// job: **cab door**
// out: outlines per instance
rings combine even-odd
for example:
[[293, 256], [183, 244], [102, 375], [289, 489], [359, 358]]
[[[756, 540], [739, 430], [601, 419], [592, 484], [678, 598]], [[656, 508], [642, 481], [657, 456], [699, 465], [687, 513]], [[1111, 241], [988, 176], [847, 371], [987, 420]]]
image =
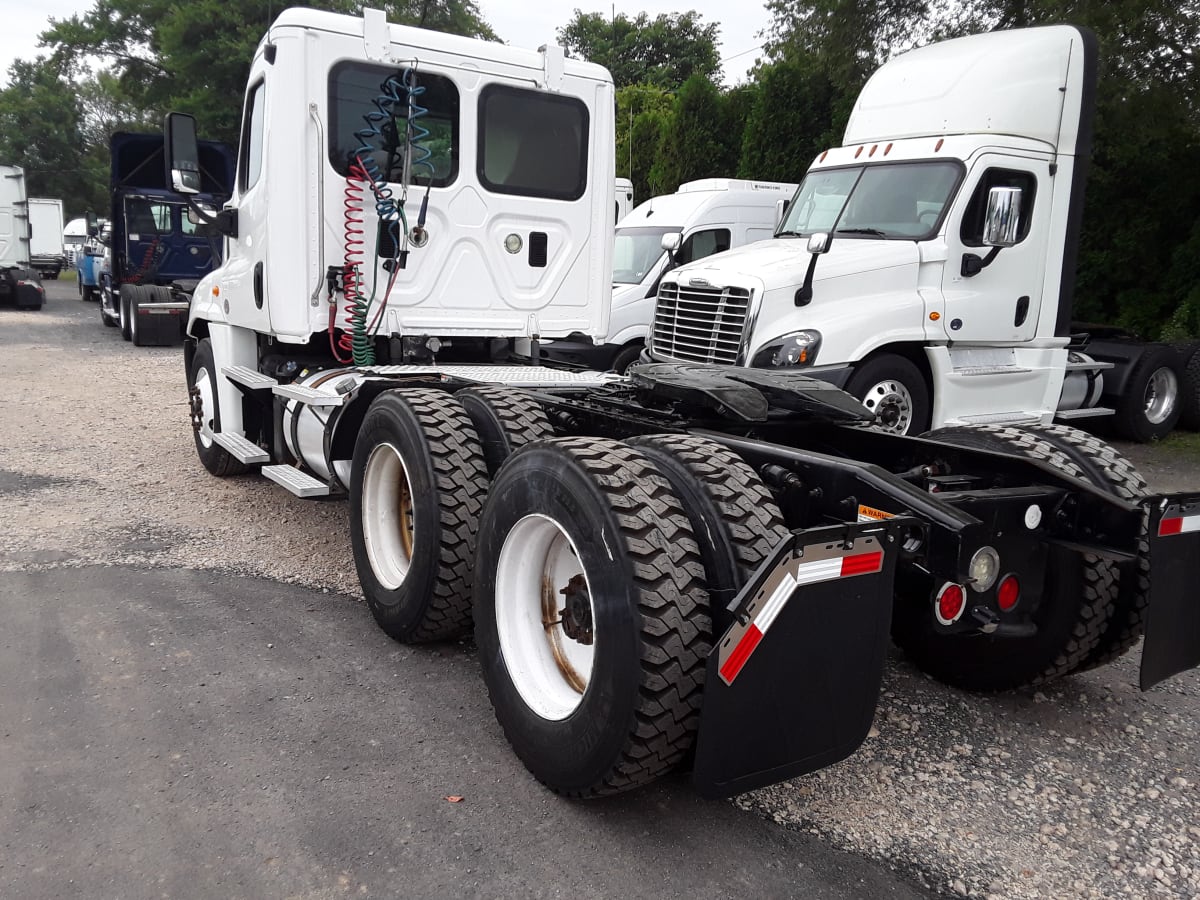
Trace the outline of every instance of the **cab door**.
[[[943, 279], [944, 311], [941, 322], [948, 340], [1008, 344], [1034, 339], [1043, 296], [1052, 196], [1048, 160], [984, 154], [974, 164], [946, 227], [947, 255]], [[999, 186], [1020, 188], [1022, 192], [1017, 244], [997, 251], [982, 244], [983, 228], [989, 189]]]

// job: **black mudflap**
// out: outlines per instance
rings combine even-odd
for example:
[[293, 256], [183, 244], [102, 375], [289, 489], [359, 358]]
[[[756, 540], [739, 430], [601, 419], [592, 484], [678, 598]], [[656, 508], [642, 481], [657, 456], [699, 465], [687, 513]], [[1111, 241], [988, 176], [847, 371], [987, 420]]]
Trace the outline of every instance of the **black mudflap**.
[[1140, 674], [1140, 688], [1145, 690], [1174, 675], [1200, 665], [1200, 513], [1200, 494], [1176, 495], [1149, 499], [1150, 571], [1151, 585]]
[[739, 596], [737, 621], [727, 630], [710, 655], [693, 774], [694, 785], [703, 796], [714, 798], [730, 796], [807, 773], [844, 759], [859, 747], [869, 731], [877, 703], [888, 644], [900, 520], [881, 523], [814, 529], [796, 534], [779, 546]]
[[171, 346], [181, 343], [187, 319], [187, 309], [172, 309], [168, 310], [154, 309], [140, 309], [138, 323], [139, 340], [142, 346]]

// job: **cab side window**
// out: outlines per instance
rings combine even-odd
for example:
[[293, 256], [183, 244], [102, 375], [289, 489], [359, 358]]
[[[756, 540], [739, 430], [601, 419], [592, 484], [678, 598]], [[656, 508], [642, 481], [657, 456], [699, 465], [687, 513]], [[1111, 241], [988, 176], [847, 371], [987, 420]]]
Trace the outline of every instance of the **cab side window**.
[[994, 187], [1013, 187], [1022, 189], [1020, 220], [1018, 231], [1018, 243], [1024, 240], [1029, 232], [1036, 191], [1036, 178], [1034, 174], [1017, 170], [992, 168], [985, 171], [970, 199], [963, 217], [961, 229], [961, 239], [964, 245], [972, 247], [983, 246], [983, 231], [989, 191]]
[[265, 104], [265, 82], [259, 82], [252, 90], [246, 106], [246, 117], [243, 125], [240, 152], [239, 175], [240, 191], [245, 192], [256, 184], [261, 174], [262, 169]]
[[731, 244], [731, 233], [729, 229], [710, 229], [696, 232], [689, 236], [682, 244], [675, 257], [675, 265], [682, 265], [729, 249]]

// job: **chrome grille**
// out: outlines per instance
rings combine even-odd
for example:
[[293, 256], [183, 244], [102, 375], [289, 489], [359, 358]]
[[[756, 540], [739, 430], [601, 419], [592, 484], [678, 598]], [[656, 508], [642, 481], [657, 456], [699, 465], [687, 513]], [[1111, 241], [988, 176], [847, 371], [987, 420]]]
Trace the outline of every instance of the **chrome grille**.
[[732, 364], [737, 363], [747, 322], [750, 302], [750, 290], [735, 287], [717, 288], [683, 287], [674, 282], [665, 282], [660, 285], [656, 304], [652, 353], [657, 358], [667, 358], [690, 362]]

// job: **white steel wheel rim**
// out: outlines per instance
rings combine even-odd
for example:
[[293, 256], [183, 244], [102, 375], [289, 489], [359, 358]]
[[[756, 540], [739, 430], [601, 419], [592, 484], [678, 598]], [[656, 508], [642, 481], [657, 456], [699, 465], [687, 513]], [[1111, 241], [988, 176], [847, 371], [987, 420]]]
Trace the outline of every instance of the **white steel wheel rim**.
[[211, 448], [214, 442], [215, 424], [215, 400], [212, 380], [206, 367], [201, 367], [196, 375], [195, 387], [198, 393], [200, 409], [200, 428], [198, 433], [201, 444], [206, 449]]
[[[531, 514], [518, 521], [506, 537], [498, 558], [495, 588], [495, 614], [500, 651], [511, 681], [528, 708], [543, 719], [559, 721], [567, 718], [580, 706], [593, 673], [596, 641], [602, 638], [595, 631], [595, 609], [588, 580], [571, 537], [559, 522], [543, 514]], [[592, 644], [585, 644], [566, 635], [559, 612], [563, 589], [575, 577], [582, 575], [592, 622]]]
[[1156, 425], [1161, 424], [1168, 419], [1176, 407], [1178, 395], [1178, 380], [1174, 372], [1169, 368], [1164, 366], [1156, 370], [1148, 381], [1144, 397], [1144, 408], [1146, 417], [1149, 422]]
[[362, 493], [362, 523], [366, 553], [373, 573], [381, 585], [388, 590], [396, 590], [402, 585], [411, 568], [415, 533], [411, 483], [408, 471], [400, 452], [394, 445], [384, 442], [373, 448], [365, 464]]
[[864, 406], [878, 417], [880, 427], [891, 432], [906, 434], [911, 426], [913, 417], [913, 401], [911, 391], [902, 383], [892, 378], [875, 384], [865, 392], [862, 402]]

